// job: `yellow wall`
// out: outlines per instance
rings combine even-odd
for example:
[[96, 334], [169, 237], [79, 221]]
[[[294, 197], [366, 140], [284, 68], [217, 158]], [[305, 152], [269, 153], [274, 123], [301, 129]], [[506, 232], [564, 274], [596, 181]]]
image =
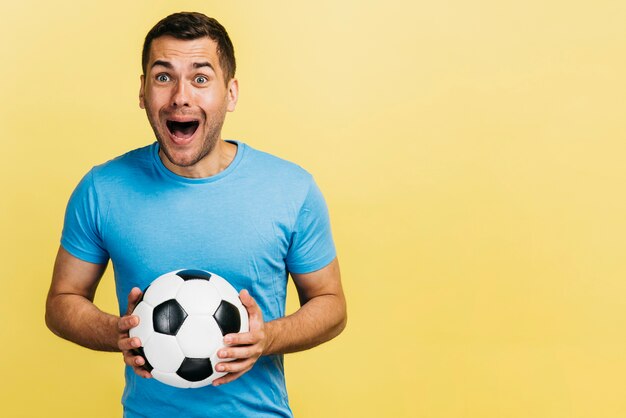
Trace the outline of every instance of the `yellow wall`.
[[[299, 163], [315, 175], [329, 203], [349, 304], [350, 326], [340, 338], [315, 350], [287, 356], [287, 377], [293, 409], [298, 417], [423, 417], [427, 418], [626, 417], [626, 268], [625, 125], [626, 83], [626, 8], [623, 1], [342, 1], [291, 2], [125, 1], [92, 2], [24, 0], [2, 3], [0, 33], [0, 263], [2, 270], [0, 301], [0, 415], [10, 417], [112, 417], [121, 413], [122, 365], [121, 355], [91, 352], [54, 337], [43, 325], [44, 302], [68, 196], [79, 179], [91, 166], [152, 141], [151, 129], [137, 104], [141, 44], [147, 30], [161, 17], [178, 10], [199, 10], [217, 18], [228, 28], [236, 47], [241, 96], [237, 111], [229, 117], [223, 134]], [[116, 311], [110, 271], [97, 298], [104, 310]], [[288, 306], [296, 307], [293, 291]]]

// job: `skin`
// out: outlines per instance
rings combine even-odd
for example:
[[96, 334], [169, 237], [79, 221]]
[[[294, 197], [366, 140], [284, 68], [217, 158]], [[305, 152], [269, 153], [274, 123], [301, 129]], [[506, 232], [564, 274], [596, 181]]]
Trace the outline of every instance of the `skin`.
[[[165, 35], [152, 41], [147, 72], [141, 76], [140, 107], [144, 109], [161, 147], [160, 157], [166, 167], [176, 174], [192, 178], [208, 177], [223, 171], [232, 161], [236, 153], [236, 145], [221, 141], [221, 129], [227, 112], [234, 111], [238, 95], [238, 84], [236, 79], [225, 80], [220, 66], [215, 43], [208, 38], [182, 41]], [[327, 266], [315, 272], [304, 274], [291, 274], [299, 296], [301, 307], [291, 315], [265, 323], [260, 308], [246, 289], [241, 291], [240, 298], [249, 313], [250, 332], [226, 335], [223, 343], [227, 346], [218, 353], [219, 358], [234, 358], [234, 361], [218, 363], [215, 369], [229, 373], [212, 383], [216, 386], [233, 381], [251, 369], [260, 356], [306, 350], [333, 338], [344, 329], [346, 322], [346, 303], [341, 284], [339, 265], [336, 258]], [[122, 352], [125, 363], [141, 376], [149, 379], [151, 374], [140, 367], [145, 363], [142, 357], [134, 355], [131, 350], [140, 346], [142, 342], [137, 338], [129, 338], [128, 331], [139, 324], [139, 318], [131, 314], [141, 295], [141, 289], [133, 288], [128, 296], [128, 312], [120, 317], [101, 311], [93, 302], [96, 290], [107, 265], [89, 263], [74, 257], [61, 246], [57, 255], [51, 284], [46, 303], [46, 324], [58, 336], [95, 350]], [[178, 138], [169, 131], [166, 120], [188, 121], [198, 120], [198, 128], [190, 138]]]
[[[141, 76], [141, 84], [139, 96], [140, 107], [145, 110], [149, 121], [160, 145], [159, 155], [165, 166], [173, 172], [182, 176], [192, 178], [200, 178], [212, 176], [222, 171], [230, 164], [236, 153], [236, 145], [221, 141], [221, 130], [227, 112], [235, 111], [238, 95], [238, 83], [235, 77], [226, 82], [220, 65], [215, 42], [208, 38], [201, 38], [193, 40], [180, 40], [167, 35], [153, 40], [147, 65], [146, 74]], [[167, 120], [184, 121], [198, 120], [199, 125], [192, 137], [188, 139], [177, 138], [167, 127]]]

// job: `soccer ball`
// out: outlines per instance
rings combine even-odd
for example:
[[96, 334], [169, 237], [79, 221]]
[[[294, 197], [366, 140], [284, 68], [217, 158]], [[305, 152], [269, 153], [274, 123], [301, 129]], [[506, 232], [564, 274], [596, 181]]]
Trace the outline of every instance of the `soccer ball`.
[[227, 334], [249, 331], [248, 313], [240, 300], [237, 291], [223, 278], [215, 274], [200, 270], [178, 270], [163, 275], [154, 280], [144, 291], [142, 298], [132, 313], [140, 318], [139, 325], [129, 331], [130, 337], [138, 337], [143, 345], [135, 351], [146, 360], [144, 368], [150, 372], [154, 378], [163, 383], [180, 388], [199, 388], [210, 384], [216, 379], [226, 374], [215, 370], [215, 365], [229, 359], [219, 359], [216, 352], [224, 346], [223, 337]]

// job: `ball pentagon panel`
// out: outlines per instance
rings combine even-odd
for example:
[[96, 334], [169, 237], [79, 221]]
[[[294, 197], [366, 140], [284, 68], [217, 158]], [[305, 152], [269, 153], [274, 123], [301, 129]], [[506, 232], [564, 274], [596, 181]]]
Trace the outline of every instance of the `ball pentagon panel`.
[[249, 328], [248, 314], [246, 309], [241, 302], [237, 290], [227, 281], [223, 278], [214, 274], [212, 277], [212, 284], [218, 289], [222, 299], [231, 303], [238, 309], [241, 322], [239, 332], [247, 332]]
[[213, 372], [210, 376], [203, 380], [195, 382], [191, 382], [190, 388], [197, 388], [209, 385], [215, 380], [227, 374], [226, 372], [219, 372], [215, 370], [215, 367], [218, 363], [228, 361], [232, 361], [232, 359], [222, 359], [218, 357], [216, 352], [209, 358], [213, 368]]
[[152, 314], [152, 323], [155, 332], [168, 335], [176, 335], [188, 316], [187, 312], [186, 312], [176, 299], [170, 299], [161, 303], [154, 308]]
[[240, 332], [241, 327], [241, 320], [239, 311], [236, 306], [226, 300], [222, 300], [218, 308], [215, 312], [213, 316], [223, 335]]
[[213, 366], [210, 358], [185, 358], [176, 373], [178, 375], [184, 379], [191, 382], [197, 382], [205, 380], [211, 377], [214, 372]]
[[180, 277], [185, 281], [192, 280], [207, 280], [205, 281], [211, 280], [212, 275], [213, 274], [203, 270], [191, 269], [184, 270], [180, 270], [175, 272], [176, 275]]

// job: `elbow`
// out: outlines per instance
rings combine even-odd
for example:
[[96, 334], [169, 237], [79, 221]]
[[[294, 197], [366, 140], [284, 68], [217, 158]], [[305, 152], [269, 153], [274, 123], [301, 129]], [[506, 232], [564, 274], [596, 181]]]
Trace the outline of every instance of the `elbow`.
[[44, 316], [45, 323], [47, 327], [50, 331], [56, 335], [58, 335], [58, 333], [55, 328], [54, 326], [54, 322], [51, 316], [50, 312], [48, 308], [46, 308], [45, 317]]
[[334, 329], [334, 333], [333, 338], [341, 334], [345, 329], [347, 325], [347, 312], [345, 302], [344, 300], [343, 308], [338, 318], [338, 321]]
[[61, 336], [60, 332], [56, 326], [56, 322], [54, 318], [52, 304], [50, 299], [47, 300], [44, 319], [47, 327], [52, 333], [58, 336]]
[[344, 314], [342, 319], [339, 325], [339, 333], [343, 332], [347, 325], [347, 312], [344, 311]]
[[58, 336], [59, 336], [59, 332], [57, 330], [54, 325], [54, 323], [50, 316], [50, 315], [46, 310], [45, 319], [45, 323], [48, 329], [54, 334]]

